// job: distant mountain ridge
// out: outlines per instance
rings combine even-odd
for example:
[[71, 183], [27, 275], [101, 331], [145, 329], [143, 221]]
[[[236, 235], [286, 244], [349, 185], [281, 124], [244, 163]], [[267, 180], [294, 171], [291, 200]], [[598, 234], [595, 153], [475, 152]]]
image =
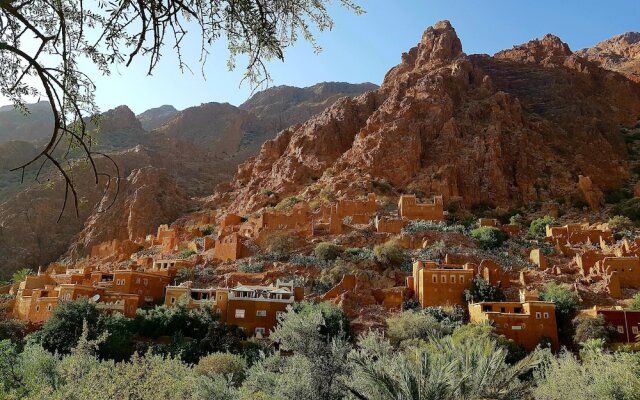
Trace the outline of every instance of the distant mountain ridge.
[[[20, 184], [20, 173], [7, 171], [36, 154], [40, 146], [37, 141], [15, 140], [11, 138], [25, 139], [19, 134], [0, 135], [0, 196], [0, 271], [11, 271], [24, 266], [33, 267], [55, 260], [68, 250], [75, 258], [85, 255], [93, 245], [106, 240], [132, 238], [149, 233], [160, 223], [169, 223], [198, 204], [194, 197], [210, 194], [215, 186], [230, 179], [241, 162], [256, 154], [263, 142], [276, 136], [278, 126], [297, 123], [308, 116], [321, 111], [341, 97], [360, 93], [376, 86], [326, 83], [306, 88], [271, 88], [258, 93], [259, 101], [252, 98], [244, 109], [225, 103], [207, 103], [180, 111], [168, 105], [150, 109], [136, 116], [127, 106], [120, 106], [103, 113], [102, 123], [95, 135], [95, 149], [110, 154], [120, 167], [121, 191], [114, 205], [108, 212], [99, 212], [102, 192], [107, 181], [101, 177], [100, 185], [95, 186], [89, 170], [81, 163], [73, 167], [73, 175], [78, 181], [78, 191], [80, 195], [80, 218], [76, 219], [71, 208], [67, 210], [60, 224], [55, 223], [64, 194], [64, 186], [54, 173], [46, 185], [31, 184], [35, 171], [28, 170], [25, 176], [27, 184]], [[29, 117], [16, 118], [14, 110], [4, 107], [0, 115], [0, 127], [20, 126], [20, 132], [31, 132], [34, 138], [47, 138], [51, 128], [47, 123], [48, 103], [37, 103]], [[115, 167], [101, 158], [97, 163], [103, 171], [115, 176]], [[278, 123], [273, 123], [273, 110], [278, 110]], [[280, 103], [277, 107], [269, 107], [269, 100]]]

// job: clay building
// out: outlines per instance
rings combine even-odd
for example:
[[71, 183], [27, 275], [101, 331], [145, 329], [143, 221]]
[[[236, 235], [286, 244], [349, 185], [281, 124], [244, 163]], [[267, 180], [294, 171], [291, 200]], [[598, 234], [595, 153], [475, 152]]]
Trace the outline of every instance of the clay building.
[[223, 261], [234, 261], [251, 256], [253, 254], [249, 247], [245, 243], [248, 239], [235, 232], [234, 232], [216, 241], [213, 252], [213, 256], [217, 259]]
[[377, 233], [381, 233], [400, 234], [404, 226], [404, 221], [401, 219], [393, 219], [386, 217], [382, 217], [376, 216], [374, 222], [376, 229]]
[[415, 297], [423, 308], [433, 306], [456, 305], [464, 305], [463, 294], [464, 290], [470, 288], [475, 272], [471, 264], [459, 265], [439, 265], [431, 261], [415, 261], [413, 264], [413, 275], [407, 278], [407, 286], [412, 289]]
[[596, 262], [595, 265], [594, 270], [599, 274], [607, 276], [616, 275], [621, 288], [640, 288], [640, 257], [606, 257], [601, 260]]
[[140, 295], [140, 305], [147, 304], [152, 304], [156, 303], [164, 296], [165, 288], [170, 282], [170, 277], [134, 270], [117, 270], [113, 272], [112, 284], [112, 291], [116, 292]]
[[619, 307], [611, 308], [601, 308], [595, 305], [592, 309], [582, 310], [579, 313], [586, 316], [595, 317], [599, 315], [603, 316], [607, 324], [612, 326], [615, 330], [616, 334], [613, 340], [614, 343], [634, 343], [640, 341], [638, 335], [640, 332], [640, 310], [627, 310]]
[[418, 204], [415, 195], [402, 195], [399, 200], [398, 207], [399, 217], [409, 220], [423, 220], [439, 222], [444, 221], [444, 215], [443, 196], [434, 196], [432, 203]]
[[543, 339], [550, 340], [554, 351], [558, 350], [558, 337], [554, 303], [538, 301], [525, 301], [523, 302], [484, 302], [469, 304], [470, 321], [478, 323], [488, 322], [495, 326], [497, 334], [502, 335], [520, 345], [528, 351], [534, 350]]
[[165, 299], [165, 304], [169, 306], [176, 303], [181, 296], [187, 296], [188, 307], [212, 307], [220, 317], [221, 322], [231, 325], [236, 325], [240, 327], [250, 336], [263, 337], [268, 336], [270, 331], [277, 325], [279, 315], [287, 311], [287, 306], [304, 299], [304, 289], [300, 287], [295, 287], [293, 283], [277, 281], [275, 285], [267, 286], [249, 286], [239, 285], [233, 288], [199, 289], [193, 289], [187, 285], [167, 287]]

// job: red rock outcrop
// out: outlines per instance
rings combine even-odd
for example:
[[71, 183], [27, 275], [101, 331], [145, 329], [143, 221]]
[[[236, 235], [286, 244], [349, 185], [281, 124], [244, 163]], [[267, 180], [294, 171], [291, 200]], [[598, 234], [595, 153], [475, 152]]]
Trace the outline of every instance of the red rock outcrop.
[[372, 181], [383, 179], [400, 190], [409, 187], [426, 192], [442, 193], [446, 199], [461, 195], [465, 204], [486, 203], [508, 206], [522, 202], [537, 201], [575, 194], [578, 175], [590, 176], [593, 184], [604, 191], [619, 187], [628, 175], [627, 152], [619, 127], [634, 125], [640, 112], [640, 85], [571, 53], [567, 45], [551, 35], [494, 55], [465, 55], [455, 31], [446, 20], [428, 29], [417, 46], [402, 55], [402, 62], [388, 72], [380, 89], [351, 99], [342, 99], [324, 112], [306, 122], [283, 131], [275, 139], [265, 143], [259, 155], [240, 166], [233, 187], [236, 193], [224, 195], [233, 199], [231, 209], [247, 211], [266, 205], [271, 200], [263, 194], [266, 188], [280, 198], [293, 194], [314, 197], [325, 187], [340, 195], [365, 194], [372, 189]]
[[636, 32], [628, 32], [604, 41], [590, 48], [579, 50], [576, 54], [598, 63], [604, 68], [619, 72], [636, 82], [640, 82], [640, 33]]

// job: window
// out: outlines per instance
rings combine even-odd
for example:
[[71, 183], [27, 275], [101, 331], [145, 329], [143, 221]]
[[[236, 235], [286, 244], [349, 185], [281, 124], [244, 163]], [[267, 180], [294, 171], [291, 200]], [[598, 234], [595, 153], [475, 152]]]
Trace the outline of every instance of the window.
[[50, 303], [48, 306], [47, 304], [47, 311], [51, 311], [52, 309], [52, 307]]
[[632, 333], [636, 335], [638, 334], [638, 326], [632, 326]]
[[38, 305], [37, 304], [35, 308], [36, 312], [39, 312], [40, 310], [40, 306]]
[[143, 282], [143, 283], [146, 287], [148, 284], [148, 279], [144, 279]]
[[506, 313], [506, 309], [505, 307], [501, 307], [500, 310], [501, 313]]
[[536, 319], [541, 319], [541, 315], [542, 316], [541, 312], [536, 312]]
[[265, 331], [265, 328], [261, 327], [257, 327], [255, 330], [255, 334], [260, 337], [264, 335]]
[[235, 312], [235, 318], [241, 319], [245, 318], [245, 310], [243, 309], [236, 309]]
[[464, 276], [459, 276], [459, 281], [460, 283], [464, 283], [465, 281], [465, 280]]
[[437, 283], [437, 277], [436, 275], [432, 275], [432, 279], [433, 283]]
[[523, 313], [522, 312], [522, 308], [520, 307], [515, 307], [514, 309], [514, 313], [519, 314]]
[[522, 326], [520, 326], [514, 325], [516, 326], [512, 326], [511, 329], [514, 330], [522, 330]]
[[256, 312], [256, 316], [261, 317], [265, 317], [266, 315], [266, 310], [257, 310]]
[[136, 278], [136, 284], [140, 284], [140, 278]]
[[445, 275], [442, 275], [441, 277], [441, 281], [442, 283], [446, 283], [447, 281], [447, 280]]
[[484, 305], [483, 308], [483, 312], [490, 312], [492, 311], [492, 307], [489, 305]]
[[544, 312], [543, 316], [544, 316], [545, 319], [548, 319], [549, 318], [549, 314], [548, 312]]
[[622, 326], [617, 326], [617, 329], [618, 333], [624, 333], [624, 327]]
[[176, 300], [175, 297], [172, 297], [171, 300], [171, 304], [174, 304]]
[[453, 274], [451, 277], [450, 275], [450, 282], [455, 284], [456, 282], [456, 278]]

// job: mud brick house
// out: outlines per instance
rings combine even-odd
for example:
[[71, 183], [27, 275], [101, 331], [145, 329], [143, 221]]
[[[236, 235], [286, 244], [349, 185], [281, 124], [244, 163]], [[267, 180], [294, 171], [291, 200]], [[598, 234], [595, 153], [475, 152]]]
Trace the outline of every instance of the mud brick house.
[[616, 275], [621, 288], [640, 288], [640, 257], [606, 257], [601, 260], [596, 262], [594, 268], [597, 273], [607, 276]]
[[399, 200], [398, 207], [399, 214], [401, 218], [409, 220], [426, 220], [438, 222], [444, 221], [443, 196], [434, 196], [432, 203], [422, 204], [418, 204], [415, 195], [402, 195]]
[[215, 258], [222, 261], [235, 261], [252, 255], [251, 249], [244, 243], [248, 239], [235, 232], [217, 240], [213, 250]]
[[546, 236], [547, 240], [556, 243], [574, 245], [587, 243], [598, 244], [602, 241], [609, 243], [613, 241], [613, 235], [610, 229], [602, 229], [602, 227], [592, 227], [587, 224], [568, 224], [564, 226], [546, 226]]
[[139, 295], [141, 304], [152, 304], [157, 302], [164, 296], [165, 288], [170, 282], [171, 279], [169, 277], [151, 273], [134, 270], [117, 270], [113, 272], [112, 283], [113, 281], [112, 291], [121, 293], [134, 294]]
[[167, 287], [165, 299], [165, 304], [169, 306], [175, 304], [182, 296], [186, 296], [188, 301], [187, 306], [191, 308], [198, 307], [212, 307], [220, 317], [221, 322], [231, 325], [236, 325], [240, 327], [250, 336], [263, 337], [268, 336], [270, 331], [277, 325], [279, 314], [287, 311], [288, 305], [304, 300], [304, 289], [300, 287], [295, 287], [293, 283], [277, 281], [275, 285], [267, 286], [249, 286], [239, 285], [235, 288], [193, 289], [187, 285]]
[[586, 316], [595, 317], [599, 315], [603, 316], [607, 324], [608, 324], [615, 328], [616, 334], [613, 340], [614, 343], [634, 343], [640, 341], [638, 335], [640, 331], [640, 311], [636, 310], [627, 310], [619, 307], [611, 308], [601, 308], [595, 305], [592, 309], [582, 310], [579, 313]]
[[502, 225], [497, 219], [484, 218], [480, 218], [478, 222], [478, 227], [493, 227], [501, 230], [511, 236], [519, 234], [521, 230], [520, 226], [516, 224], [506, 224]]
[[495, 326], [497, 334], [502, 335], [520, 345], [528, 351], [532, 351], [544, 339], [550, 340], [554, 351], [558, 349], [558, 337], [554, 303], [538, 301], [522, 301], [520, 302], [484, 302], [469, 304], [470, 321], [475, 322], [489, 322]]
[[590, 275], [592, 268], [594, 268], [597, 262], [602, 261], [607, 255], [599, 251], [595, 250], [588, 250], [575, 255], [575, 261], [580, 270], [581, 274], [586, 277]]
[[407, 278], [407, 284], [408, 288], [413, 290], [414, 295], [422, 307], [453, 305], [464, 305], [463, 296], [464, 289], [470, 288], [475, 272], [472, 264], [458, 265], [439, 265], [431, 261], [415, 261], [413, 264], [413, 275]]
[[166, 276], [170, 278], [174, 278], [178, 270], [193, 267], [193, 264], [187, 260], [181, 259], [174, 259], [170, 260], [164, 259], [153, 261], [153, 264], [151, 268], [144, 270], [149, 273]]
[[492, 285], [502, 288], [506, 288], [510, 287], [510, 280], [509, 273], [503, 269], [500, 265], [495, 262], [491, 260], [482, 260], [477, 269], [477, 275], [481, 277]]
[[401, 219], [392, 219], [387, 217], [383, 217], [375, 216], [375, 225], [377, 233], [382, 233], [399, 234], [404, 226], [404, 221]]

